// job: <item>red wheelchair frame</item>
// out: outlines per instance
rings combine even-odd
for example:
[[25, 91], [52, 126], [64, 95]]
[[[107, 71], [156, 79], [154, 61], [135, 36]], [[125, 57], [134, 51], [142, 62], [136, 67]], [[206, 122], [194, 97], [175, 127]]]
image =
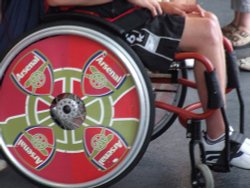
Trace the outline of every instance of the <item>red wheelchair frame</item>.
[[[198, 187], [203, 186], [204, 180], [200, 180], [200, 173], [202, 173], [206, 180], [210, 179], [211, 184], [204, 185], [209, 187], [213, 187], [213, 181], [211, 178], [211, 174], [208, 173], [208, 169], [202, 165], [198, 167], [195, 157], [195, 146], [199, 144], [201, 155], [201, 160], [203, 164], [206, 164], [205, 154], [203, 146], [201, 142], [201, 121], [206, 119], [213, 114], [215, 110], [220, 109], [222, 113], [226, 127], [225, 146], [223, 156], [223, 160], [220, 160], [217, 165], [210, 166], [211, 169], [218, 172], [230, 172], [230, 163], [229, 165], [230, 157], [229, 124], [223, 105], [219, 102], [222, 101], [218, 95], [214, 98], [219, 97], [216, 100], [218, 105], [216, 105], [211, 108], [208, 107], [206, 111], [200, 112], [194, 112], [198, 109], [202, 109], [202, 106], [200, 102], [190, 104], [183, 108], [175, 107], [166, 103], [157, 101], [155, 103], [156, 107], [177, 113], [181, 124], [187, 129], [187, 138], [190, 138], [189, 150], [190, 154], [192, 172], [191, 170], [191, 183], [193, 187]], [[240, 111], [239, 128], [241, 134], [245, 133], [244, 132], [244, 102], [241, 94], [239, 81], [238, 76], [238, 67], [236, 66], [234, 52], [231, 44], [228, 39], [224, 38], [224, 46], [226, 51], [228, 72], [228, 86], [225, 93], [228, 93], [235, 89], [237, 93], [238, 98], [240, 107]], [[195, 53], [177, 53], [175, 59], [176, 60], [180, 60], [193, 58], [201, 63], [206, 67], [206, 71], [209, 73], [215, 72], [213, 66], [209, 60], [205, 57], [199, 54]], [[190, 88], [196, 89], [196, 84], [192, 81], [185, 79], [179, 79], [179, 83], [186, 86]], [[216, 93], [220, 92], [218, 86], [216, 86], [211, 90], [207, 90], [211, 93]]]

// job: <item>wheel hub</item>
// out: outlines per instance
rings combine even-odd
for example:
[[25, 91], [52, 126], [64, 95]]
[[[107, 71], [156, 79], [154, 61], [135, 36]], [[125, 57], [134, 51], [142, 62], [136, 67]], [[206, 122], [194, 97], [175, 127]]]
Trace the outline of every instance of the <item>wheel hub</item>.
[[68, 130], [73, 130], [80, 127], [84, 121], [86, 117], [86, 110], [84, 102], [76, 95], [69, 93], [64, 93], [59, 95], [53, 100], [50, 108], [50, 112], [53, 120], [62, 128]]

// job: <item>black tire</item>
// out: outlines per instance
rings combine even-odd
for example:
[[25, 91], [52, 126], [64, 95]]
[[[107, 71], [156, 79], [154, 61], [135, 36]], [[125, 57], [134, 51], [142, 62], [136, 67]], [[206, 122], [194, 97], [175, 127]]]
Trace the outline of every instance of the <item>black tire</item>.
[[[1, 126], [0, 141], [5, 157], [19, 172], [38, 184], [51, 187], [105, 187], [117, 181], [133, 169], [143, 155], [151, 139], [154, 121], [154, 110], [152, 88], [147, 74], [140, 60], [127, 44], [118, 37], [102, 28], [89, 23], [84, 23], [71, 20], [67, 21], [57, 21], [42, 25], [24, 37], [11, 48], [2, 59], [0, 72], [1, 78], [1, 93], [0, 102], [7, 110], [1, 116], [0, 122]], [[72, 60], [70, 54], [65, 54], [62, 49], [68, 44], [62, 43], [60, 47], [57, 42], [65, 40], [71, 40], [80, 39], [89, 41], [90, 46], [85, 46], [83, 51], [78, 51], [83, 45], [73, 45], [74, 49], [79, 55], [85, 55], [97, 45], [111, 54], [110, 58], [120, 72], [124, 73], [124, 79], [116, 89], [109, 85], [104, 86], [106, 90], [96, 96], [86, 97], [87, 87], [82, 80], [89, 76], [86, 71], [97, 71], [88, 64], [94, 65], [91, 60], [97, 56], [83, 57], [81, 64]], [[81, 90], [87, 99], [85, 103], [97, 101], [100, 108], [84, 106], [77, 106], [76, 110], [87, 108], [86, 114], [85, 124], [80, 124], [78, 129], [68, 127], [62, 129], [56, 125], [61, 123], [54, 117], [56, 113], [48, 112], [61, 100], [71, 103], [78, 104], [74, 99], [77, 95], [74, 91], [74, 82], [78, 85], [83, 85]], [[28, 73], [34, 67], [43, 60], [37, 58], [22, 69], [20, 68], [25, 58], [29, 59], [30, 54], [36, 53], [44, 55], [47, 63], [42, 62], [41, 67], [52, 75], [51, 79], [56, 88], [44, 87], [43, 96], [36, 88], [28, 89], [30, 82], [26, 81], [25, 86], [21, 81]], [[104, 163], [111, 157], [111, 153], [107, 153], [101, 158], [102, 162], [97, 164], [93, 162], [104, 149], [95, 154], [95, 147], [85, 142], [90, 142], [86, 136], [89, 125], [86, 121], [91, 122], [96, 122], [94, 125], [95, 131], [99, 131], [104, 137], [109, 139], [104, 148], [110, 147], [110, 151], [115, 152], [108, 144], [116, 138], [120, 148], [127, 150], [112, 161], [113, 166]], [[42, 155], [51, 154], [50, 162], [44, 166], [39, 167], [39, 172], [28, 164], [26, 157], [18, 158], [13, 152], [18, 144], [27, 149], [27, 145], [20, 141], [21, 139], [32, 140], [31, 145], [35, 143]], [[63, 169], [62, 175], [58, 169], [54, 168], [55, 172], [50, 172], [55, 178], [47, 178], [45, 169], [56, 164], [58, 157], [62, 157], [60, 164], [77, 168], [74, 172], [87, 171], [89, 166], [99, 173], [88, 180], [72, 180], [68, 178], [74, 174], [70, 174], [70, 169]], [[55, 134], [54, 145], [49, 144], [39, 131], [44, 131], [51, 127], [52, 134]], [[75, 151], [86, 159], [88, 168], [76, 163], [79, 156], [70, 158]], [[73, 142], [73, 135], [78, 138], [79, 130], [86, 134], [81, 136], [78, 144], [79, 150], [70, 146]], [[71, 134], [72, 143], [63, 147], [62, 141], [58, 142], [65, 133], [69, 139]], [[40, 74], [39, 79], [32, 80], [40, 82], [33, 86], [39, 88], [47, 80]], [[38, 104], [41, 100], [50, 105], [49, 109], [39, 111], [40, 106]], [[122, 110], [129, 109], [128, 112], [132, 114], [130, 118], [123, 119]], [[119, 107], [121, 114], [116, 114], [108, 112], [123, 104], [123, 108]], [[67, 85], [63, 86], [63, 79], [73, 80]], [[129, 99], [128, 103], [120, 102], [124, 95]], [[126, 127], [119, 124], [119, 118], [121, 122], [130, 122]], [[62, 65], [53, 61], [60, 56]], [[21, 127], [14, 123], [20, 118]], [[131, 89], [135, 95], [128, 98]], [[103, 78], [103, 74], [98, 70], [99, 78]], [[12, 107], [12, 111], [19, 110], [16, 114], [7, 109]], [[67, 115], [72, 110], [62, 111]], [[77, 69], [82, 65], [81, 74]], [[102, 114], [93, 120], [98, 113]], [[94, 117], [87, 118], [90, 113]], [[57, 85], [61, 92], [56, 91]], [[40, 140], [34, 141], [33, 136]], [[115, 120], [114, 115], [120, 116]], [[31, 131], [38, 130], [36, 134]], [[61, 176], [64, 174], [69, 174], [69, 176]], [[105, 80], [99, 79], [100, 83]], [[55, 90], [57, 95], [54, 99]], [[105, 105], [111, 104], [109, 108]], [[84, 172], [81, 176], [88, 174]], [[55, 39], [56, 43], [51, 43]], [[45, 43], [50, 41], [50, 45]], [[138, 102], [133, 102], [137, 98]], [[80, 147], [82, 141], [83, 148]], [[60, 133], [55, 132], [54, 128]], [[48, 147], [52, 148], [47, 151]], [[120, 76], [116, 81], [120, 80]], [[62, 86], [58, 82], [62, 82]]]

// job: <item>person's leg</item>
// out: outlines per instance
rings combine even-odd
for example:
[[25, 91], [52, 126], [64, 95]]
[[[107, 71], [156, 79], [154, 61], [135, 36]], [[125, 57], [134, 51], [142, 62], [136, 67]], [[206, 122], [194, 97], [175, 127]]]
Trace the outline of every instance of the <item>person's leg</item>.
[[238, 22], [240, 18], [240, 14], [238, 10], [239, 4], [239, 0], [231, 0], [231, 7], [233, 11], [234, 9], [234, 16], [233, 20], [222, 28], [223, 33], [226, 37], [230, 38], [233, 32], [234, 33], [236, 31], [238, 26]]
[[240, 0], [231, 0], [231, 8], [234, 12], [234, 17], [231, 23], [232, 24], [236, 27], [237, 27], [240, 19], [240, 14], [242, 7], [242, 1]]
[[238, 8], [239, 16], [238, 22], [237, 23], [240, 30], [242, 26], [242, 29], [246, 31], [250, 31], [250, 0], [239, 0], [240, 4]]
[[[187, 17], [185, 26], [183, 36], [180, 43], [180, 48], [185, 51], [193, 51], [202, 54], [208, 58], [215, 67], [220, 86], [224, 99], [225, 100], [226, 73], [225, 62], [225, 54], [222, 40], [223, 38], [221, 31], [220, 26], [216, 17], [211, 14], [207, 13], [205, 18], [199, 17]], [[225, 146], [225, 135], [224, 137], [225, 129], [225, 125], [220, 110], [217, 110], [211, 117], [207, 119], [207, 134], [204, 135], [202, 140], [204, 145], [206, 157], [206, 163], [209, 165], [213, 165], [217, 163]], [[230, 156], [230, 164], [237, 167], [246, 169], [250, 169], [250, 139], [245, 139], [239, 146], [239, 150], [233, 152]], [[195, 67], [195, 76], [199, 93], [200, 98], [204, 109], [206, 109], [207, 99], [207, 95], [204, 76], [204, 68], [198, 62]]]
[[[185, 26], [182, 38], [180, 44], [180, 48], [185, 51], [193, 51], [202, 54], [208, 58], [214, 66], [217, 74], [218, 79], [223, 96], [225, 101], [226, 72], [225, 63], [225, 54], [222, 40], [223, 38], [220, 27], [219, 23], [216, 17], [209, 13], [207, 13], [205, 18], [201, 17], [187, 17]], [[217, 163], [225, 146], [224, 137], [225, 129], [225, 125], [222, 116], [221, 112], [222, 111], [218, 110], [209, 117], [206, 122], [207, 124], [207, 134], [203, 138], [203, 142], [206, 154], [206, 163], [212, 165]], [[230, 155], [230, 164], [237, 167], [246, 169], [250, 169], [250, 143], [249, 139], [245, 139], [237, 151], [233, 151], [233, 155]], [[206, 109], [207, 101], [207, 93], [205, 84], [204, 73], [204, 69], [200, 63], [196, 63], [195, 70], [195, 76], [198, 90], [201, 101], [204, 109]]]
[[238, 27], [239, 22], [240, 18], [240, 12], [236, 11], [234, 13], [234, 17], [232, 21], [229, 25], [231, 25], [235, 27]]
[[[192, 51], [197, 52], [204, 55], [211, 61], [215, 68], [220, 84], [224, 99], [226, 94], [224, 94], [226, 81], [225, 68], [225, 58], [223, 45], [222, 40], [222, 35], [221, 30], [216, 17], [211, 15], [207, 13], [205, 18], [203, 17], [187, 17], [182, 39], [181, 38], [180, 47], [183, 51]], [[223, 134], [225, 130], [225, 128], [221, 113], [218, 109], [211, 117], [207, 119], [207, 132], [210, 138], [217, 138]], [[204, 108], [206, 110], [207, 100], [207, 95], [205, 83], [204, 72], [204, 67], [200, 63], [196, 63], [195, 70], [195, 74], [199, 95]]]
[[236, 28], [238, 25], [238, 24], [240, 17], [240, 12], [239, 12], [241, 5], [241, 0], [231, 0], [231, 8], [234, 12], [234, 17], [231, 23], [231, 25], [235, 26]]
[[243, 12], [239, 13], [239, 19], [237, 23], [237, 25], [240, 30], [247, 31], [249, 32], [250, 30], [250, 12], [246, 13], [248, 12], [244, 13], [246, 12]]
[[236, 16], [233, 22], [233, 25], [235, 25], [235, 29], [231, 30], [231, 32], [225, 32], [227, 29], [227, 27], [226, 26], [223, 30], [226, 36], [230, 39], [234, 47], [241, 47], [250, 44], [250, 0], [232, 0], [231, 6], [234, 11], [236, 12]]
[[250, 0], [232, 0], [231, 6], [234, 11], [235, 11], [235, 15], [234, 22], [239, 29], [242, 29], [246, 31], [250, 31]]

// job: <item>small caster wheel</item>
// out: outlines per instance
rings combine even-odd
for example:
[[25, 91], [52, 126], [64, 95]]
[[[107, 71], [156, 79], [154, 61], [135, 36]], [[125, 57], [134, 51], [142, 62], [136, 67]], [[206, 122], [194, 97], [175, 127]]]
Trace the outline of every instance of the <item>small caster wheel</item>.
[[200, 164], [196, 166], [193, 176], [192, 181], [192, 188], [214, 188], [214, 181], [213, 176], [210, 169], [209, 169], [207, 165], [203, 164]]

